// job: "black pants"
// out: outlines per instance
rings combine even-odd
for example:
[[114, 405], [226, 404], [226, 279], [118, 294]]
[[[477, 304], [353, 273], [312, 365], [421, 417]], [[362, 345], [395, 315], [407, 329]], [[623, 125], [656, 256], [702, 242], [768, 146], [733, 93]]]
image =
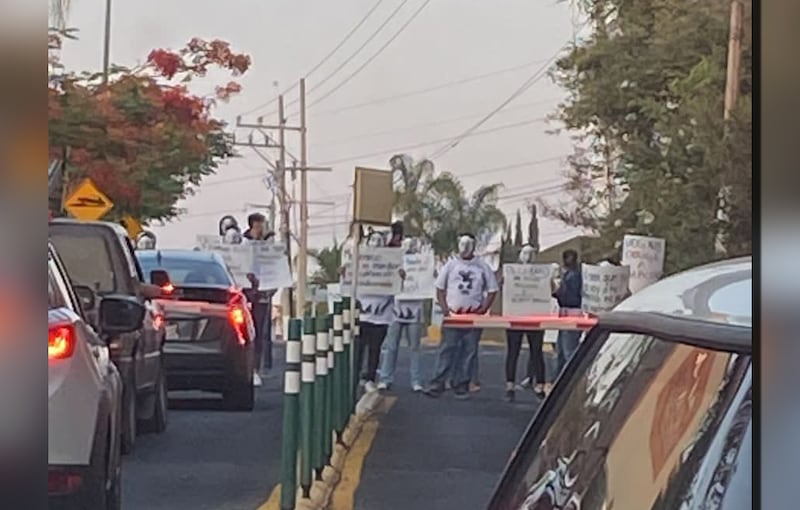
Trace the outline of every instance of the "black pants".
[[517, 365], [522, 343], [523, 335], [527, 337], [529, 349], [529, 358], [527, 366], [527, 376], [531, 378], [531, 384], [543, 384], [545, 381], [545, 367], [543, 351], [543, 345], [544, 331], [535, 331], [507, 330], [506, 382], [515, 382]]
[[363, 378], [367, 381], [375, 382], [380, 359], [381, 348], [388, 329], [388, 325], [360, 322], [360, 334], [357, 340], [357, 347], [355, 361], [356, 370], [361, 370], [364, 358], [365, 351], [367, 351], [367, 362], [366, 371], [362, 372]]
[[271, 339], [267, 340], [265, 337], [271, 333], [266, 327], [268, 313], [271, 308], [269, 304], [257, 302], [253, 304], [252, 311], [255, 329], [254, 350], [254, 369], [259, 372], [262, 367], [262, 361], [264, 356], [265, 344], [269, 340], [269, 364], [267, 368], [271, 367]]

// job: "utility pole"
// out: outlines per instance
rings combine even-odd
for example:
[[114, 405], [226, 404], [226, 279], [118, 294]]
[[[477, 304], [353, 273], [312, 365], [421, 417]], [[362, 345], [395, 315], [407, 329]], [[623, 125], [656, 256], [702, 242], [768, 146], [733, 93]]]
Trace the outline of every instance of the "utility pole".
[[[280, 221], [280, 234], [285, 244], [290, 270], [292, 266], [290, 222], [289, 214], [290, 212], [286, 186], [286, 155], [285, 138], [286, 124], [284, 104], [284, 98], [282, 94], [278, 96], [278, 112], [279, 116], [278, 133], [279, 154], [278, 167], [278, 177], [279, 197], [278, 201], [281, 210]], [[292, 296], [292, 289], [288, 288], [288, 308], [290, 317], [296, 317], [296, 311]]]
[[109, 78], [110, 60], [110, 43], [111, 21], [111, 10], [112, 0], [106, 0], [105, 22], [104, 35], [103, 69], [103, 84], [107, 84]]
[[[741, 0], [731, 0], [731, 6], [726, 81], [723, 118], [724, 122], [724, 130], [723, 137], [727, 138], [729, 123], [738, 99], [740, 86], [741, 48], [743, 32], [743, 5]], [[727, 184], [726, 173], [730, 170], [729, 166], [723, 169], [720, 178], [720, 190], [718, 196], [717, 220], [721, 223], [715, 239], [715, 250], [718, 255], [723, 256], [727, 254], [727, 243], [725, 225], [729, 220], [728, 210], [730, 206], [731, 188]]]
[[306, 113], [306, 87], [305, 78], [300, 79], [300, 96], [299, 100], [300, 108], [300, 130], [301, 144], [300, 165], [303, 170], [301, 173], [300, 208], [300, 244], [298, 256], [298, 264], [297, 301], [296, 309], [303, 311], [305, 309], [306, 297], [305, 297], [307, 282], [308, 226], [308, 190], [307, 173], [305, 170], [307, 167], [307, 136]]

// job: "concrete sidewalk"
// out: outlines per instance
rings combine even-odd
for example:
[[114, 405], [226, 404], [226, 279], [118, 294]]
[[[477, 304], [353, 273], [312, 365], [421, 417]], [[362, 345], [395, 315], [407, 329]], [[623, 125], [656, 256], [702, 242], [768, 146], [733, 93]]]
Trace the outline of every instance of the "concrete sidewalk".
[[[531, 392], [517, 391], [516, 403], [511, 404], [504, 402], [504, 348], [482, 345], [479, 376], [484, 387], [469, 400], [457, 402], [450, 391], [438, 399], [412, 393], [409, 388], [408, 358], [406, 350], [402, 348], [394, 388], [385, 394], [396, 396], [397, 400], [385, 416], [381, 417], [376, 436], [366, 457], [355, 497], [355, 510], [479, 510], [485, 507], [506, 462], [539, 404], [538, 400]], [[424, 347], [423, 352], [423, 373], [430, 376], [435, 360], [436, 348]], [[524, 373], [525, 354], [520, 357], [518, 374]]]

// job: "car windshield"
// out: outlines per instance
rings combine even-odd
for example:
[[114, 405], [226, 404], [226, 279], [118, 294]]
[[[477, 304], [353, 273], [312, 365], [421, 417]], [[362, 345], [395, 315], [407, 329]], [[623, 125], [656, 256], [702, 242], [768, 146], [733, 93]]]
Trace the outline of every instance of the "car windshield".
[[117, 283], [109, 246], [104, 236], [92, 230], [74, 228], [67, 232], [51, 232], [50, 239], [55, 246], [74, 285], [81, 285], [89, 287], [99, 293], [111, 293], [118, 292]]
[[137, 255], [144, 274], [148, 277], [151, 271], [158, 269], [165, 270], [168, 274], [171, 282], [177, 285], [224, 285], [229, 286], [233, 283], [225, 267], [216, 260], [211, 259], [199, 260], [195, 258], [186, 258], [178, 256], [162, 254], [160, 260], [153, 254], [144, 254], [140, 252]]
[[567, 392], [552, 420], [539, 426], [544, 435], [543, 440], [532, 440], [539, 430], [529, 430], [518, 455], [514, 458], [492, 508], [529, 510], [562, 509], [600, 510], [606, 508], [651, 509], [750, 508], [751, 426], [752, 409], [750, 357], [668, 342], [654, 337], [629, 334], [612, 334], [582, 363], [583, 370], [564, 388]]

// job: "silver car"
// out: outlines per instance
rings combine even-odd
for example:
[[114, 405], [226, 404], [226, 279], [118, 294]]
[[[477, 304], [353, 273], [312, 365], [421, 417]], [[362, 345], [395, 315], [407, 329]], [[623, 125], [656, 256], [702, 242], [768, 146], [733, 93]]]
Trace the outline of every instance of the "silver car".
[[[122, 384], [118, 371], [110, 359], [108, 348], [84, 317], [79, 298], [94, 299], [91, 289], [73, 287], [54, 248], [49, 245], [48, 255], [48, 491], [50, 508], [101, 509], [120, 509], [121, 486], [120, 441]], [[140, 327], [144, 313], [143, 307], [129, 297], [105, 296], [99, 304], [98, 329], [105, 333], [123, 333]]]

